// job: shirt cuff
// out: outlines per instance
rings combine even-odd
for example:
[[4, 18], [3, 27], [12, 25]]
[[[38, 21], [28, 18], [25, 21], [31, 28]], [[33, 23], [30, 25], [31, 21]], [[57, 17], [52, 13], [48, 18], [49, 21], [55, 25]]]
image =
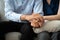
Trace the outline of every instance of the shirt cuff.
[[20, 17], [24, 14], [18, 14], [13, 12], [12, 14], [14, 17], [15, 18], [14, 21], [18, 22], [22, 22], [21, 21]]
[[20, 14], [13, 12], [9, 12], [5, 14], [5, 17], [9, 20], [17, 22], [21, 22], [21, 21], [20, 17], [24, 14]]

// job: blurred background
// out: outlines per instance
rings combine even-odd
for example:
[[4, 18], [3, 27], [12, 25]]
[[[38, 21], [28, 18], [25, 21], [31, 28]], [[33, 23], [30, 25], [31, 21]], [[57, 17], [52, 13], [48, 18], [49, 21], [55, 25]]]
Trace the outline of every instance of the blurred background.
[[7, 21], [7, 20], [4, 16], [4, 0], [0, 0], [0, 21]]

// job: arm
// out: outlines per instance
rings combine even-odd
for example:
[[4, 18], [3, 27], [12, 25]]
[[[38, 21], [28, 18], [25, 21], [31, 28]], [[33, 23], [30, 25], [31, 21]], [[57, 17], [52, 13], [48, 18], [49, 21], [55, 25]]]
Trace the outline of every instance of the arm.
[[35, 14], [40, 13], [38, 14], [43, 15], [43, 1], [41, 0], [36, 0], [35, 3], [33, 10], [33, 14]]
[[[35, 17], [36, 17], [37, 20], [34, 21], [34, 19], [31, 23], [31, 24], [34, 28], [35, 25], [35, 27], [39, 27], [43, 24], [43, 20], [44, 21], [42, 17], [43, 13], [43, 1], [41, 0], [35, 0], [35, 5], [34, 6], [32, 15]], [[36, 23], [36, 21], [37, 21], [37, 22]]]
[[57, 14], [57, 15], [45, 16], [42, 17], [46, 20], [60, 20], [60, 5], [59, 3], [59, 8]]
[[15, 8], [14, 10], [14, 5], [13, 0], [5, 0], [5, 16], [8, 20], [15, 21], [19, 22], [20, 20], [20, 18], [22, 14], [18, 14], [14, 12]]
[[[19, 22], [22, 20], [28, 20], [28, 21], [33, 17], [30, 15], [22, 15], [24, 14], [14, 12], [15, 9], [15, 5], [13, 0], [5, 0], [5, 17], [9, 20]], [[17, 5], [16, 4], [16, 6], [17, 6]]]
[[44, 20], [57, 20], [57, 15], [52, 15], [50, 16], [43, 16]]
[[34, 16], [38, 16], [40, 17], [36, 19], [41, 19], [39, 20], [43, 21], [42, 15], [44, 15], [43, 12], [43, 0], [35, 0], [35, 4], [33, 10], [33, 14]]

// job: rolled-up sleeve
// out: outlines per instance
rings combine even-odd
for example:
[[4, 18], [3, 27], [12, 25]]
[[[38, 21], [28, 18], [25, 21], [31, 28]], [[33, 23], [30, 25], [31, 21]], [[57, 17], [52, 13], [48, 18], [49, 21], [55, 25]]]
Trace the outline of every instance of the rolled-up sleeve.
[[14, 11], [15, 9], [14, 10], [14, 5], [13, 0], [5, 0], [5, 17], [9, 20], [19, 22], [21, 21], [20, 18], [22, 14], [15, 13]]
[[40, 15], [44, 15], [43, 12], [43, 0], [36, 0], [35, 3], [33, 10], [34, 13], [40, 13]]

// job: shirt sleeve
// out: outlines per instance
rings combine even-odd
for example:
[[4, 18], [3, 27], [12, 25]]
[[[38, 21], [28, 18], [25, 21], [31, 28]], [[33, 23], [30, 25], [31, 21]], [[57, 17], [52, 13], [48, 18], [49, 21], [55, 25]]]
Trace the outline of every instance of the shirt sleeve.
[[14, 10], [14, 5], [13, 0], [5, 0], [5, 17], [9, 20], [19, 22], [21, 21], [20, 18], [22, 14], [15, 13], [14, 11], [15, 9]]
[[60, 14], [60, 1], [59, 3], [58, 14], [59, 16]]
[[40, 15], [44, 15], [43, 12], [43, 1], [41, 0], [36, 0], [35, 3], [33, 10], [34, 13], [40, 13]]

